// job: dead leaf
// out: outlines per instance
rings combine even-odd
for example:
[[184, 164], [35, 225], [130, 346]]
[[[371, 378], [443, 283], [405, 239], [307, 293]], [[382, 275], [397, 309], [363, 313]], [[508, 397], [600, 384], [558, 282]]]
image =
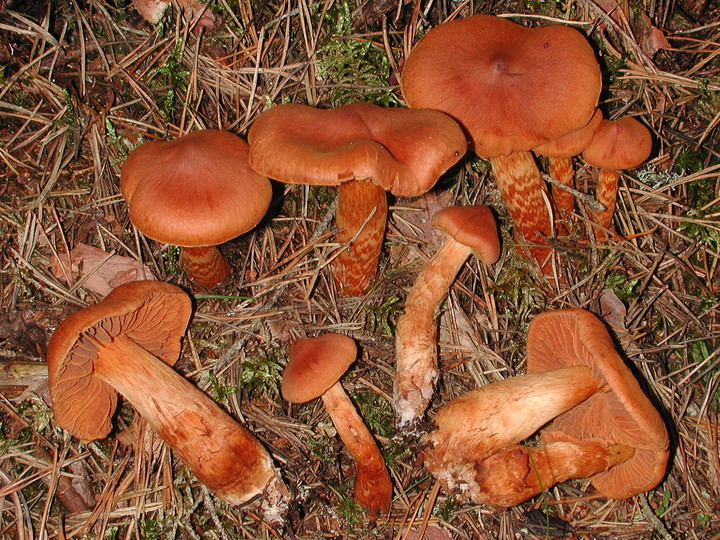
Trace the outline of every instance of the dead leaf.
[[625, 323], [625, 319], [627, 314], [625, 305], [616, 294], [613, 289], [604, 289], [601, 294], [599, 299], [600, 309], [600, 318], [613, 328], [618, 333], [626, 333], [627, 329]]
[[437, 524], [429, 523], [425, 529], [425, 533], [421, 538], [418, 528], [414, 528], [409, 531], [405, 537], [407, 540], [452, 540], [452, 535], [444, 528]]
[[633, 27], [638, 44], [643, 52], [651, 59], [660, 49], [670, 48], [671, 46], [665, 35], [660, 29], [653, 25], [651, 19], [644, 11], [640, 11], [639, 16], [635, 17]]
[[70, 251], [70, 257], [66, 254], [60, 254], [52, 259], [51, 270], [54, 276], [69, 285], [87, 276], [82, 283], [83, 287], [100, 295], [104, 296], [119, 285], [133, 281], [155, 279], [148, 266], [128, 257], [108, 253], [100, 249], [84, 244], [79, 244]]

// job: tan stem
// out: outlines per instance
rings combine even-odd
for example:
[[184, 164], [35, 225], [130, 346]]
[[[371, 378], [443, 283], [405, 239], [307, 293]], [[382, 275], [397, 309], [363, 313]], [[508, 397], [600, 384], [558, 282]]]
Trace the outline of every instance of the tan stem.
[[227, 260], [214, 245], [204, 247], [182, 247], [180, 259], [182, 265], [185, 271], [192, 280], [201, 284], [207, 287], [213, 287], [225, 279], [231, 272], [231, 268]]
[[[620, 174], [618, 170], [604, 169], [600, 169], [596, 190], [596, 199], [606, 208], [596, 213], [595, 217], [598, 224], [605, 228], [610, 228], [615, 208]], [[600, 229], [595, 229], [595, 235], [597, 242], [603, 242], [607, 240], [608, 236], [604, 230]]]
[[339, 185], [338, 206], [336, 214], [336, 225], [339, 230], [335, 241], [342, 243], [350, 243], [350, 246], [333, 261], [332, 268], [338, 291], [341, 296], [360, 296], [368, 291], [377, 272], [386, 228], [388, 207], [387, 194], [383, 188], [369, 182], [359, 181], [350, 181]]
[[392, 495], [392, 483], [383, 457], [373, 437], [342, 387], [341, 383], [336, 383], [322, 395], [323, 402], [341, 439], [356, 462], [357, 472], [354, 488], [354, 496], [357, 503], [367, 510], [372, 520], [389, 511]]
[[500, 451], [474, 465], [474, 481], [468, 493], [473, 502], [503, 507], [510, 507], [519, 504], [561, 482], [576, 478], [586, 478], [606, 470], [629, 459], [634, 453], [634, 448], [624, 445], [578, 444], [567, 442], [558, 442], [536, 447], [513, 446]]
[[[570, 192], [556, 187], [551, 188], [553, 202], [557, 211], [557, 217], [561, 218], [555, 222], [557, 232], [567, 235], [568, 227], [563, 221], [568, 220], [574, 211], [575, 203], [574, 195]], [[575, 173], [572, 158], [549, 157], [549, 175], [563, 185], [574, 189], [575, 181]]]
[[95, 375], [122, 394], [148, 423], [169, 445], [199, 480], [219, 497], [231, 504], [241, 504], [263, 493], [278, 477], [268, 453], [251, 433], [226, 413], [206, 395], [175, 371], [127, 337], [119, 336], [108, 342], [97, 342], [98, 354], [94, 364]]
[[506, 446], [517, 443], [529, 437], [549, 421], [577, 405], [596, 392], [601, 382], [592, 375], [592, 370], [586, 366], [574, 366], [546, 372], [513, 377], [481, 387], [460, 396], [440, 409], [434, 419], [438, 429], [429, 433], [426, 438], [433, 446], [426, 465], [433, 474], [442, 474], [443, 470], [461, 463], [473, 462], [493, 453]]
[[[513, 219], [517, 238], [521, 243], [523, 239], [530, 244], [547, 244], [551, 234], [551, 223], [547, 205], [543, 194], [547, 196], [547, 188], [540, 172], [530, 152], [515, 152], [509, 155], [490, 158], [494, 176], [502, 197], [506, 204]], [[535, 246], [531, 245], [528, 249], [533, 258], [539, 263], [544, 272], [549, 272], [551, 268], [548, 262], [551, 251], [549, 248]]]
[[438, 375], [437, 342], [438, 327], [436, 311], [448, 292], [460, 269], [471, 253], [470, 248], [448, 237], [443, 245], [430, 260], [418, 276], [408, 294], [405, 304], [404, 312], [398, 320], [396, 335], [396, 369], [394, 385], [394, 399], [397, 427], [406, 437], [415, 437], [417, 425], [421, 421], [434, 392], [434, 388]]

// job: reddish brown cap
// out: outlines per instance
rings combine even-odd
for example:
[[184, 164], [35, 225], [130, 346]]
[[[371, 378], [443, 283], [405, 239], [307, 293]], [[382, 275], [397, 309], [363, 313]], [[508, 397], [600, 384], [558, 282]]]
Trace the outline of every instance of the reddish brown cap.
[[578, 155], [586, 149], [590, 143], [593, 137], [595, 132], [601, 124], [603, 119], [603, 115], [600, 109], [596, 109], [595, 113], [587, 124], [580, 129], [548, 143], [539, 146], [533, 149], [534, 152], [552, 158], [566, 158]]
[[622, 444], [636, 449], [633, 457], [607, 471], [592, 477], [592, 482], [599, 491], [609, 497], [622, 499], [653, 488], [664, 476], [668, 457], [669, 437], [661, 416], [643, 392], [636, 379], [616, 351], [611, 337], [600, 320], [583, 309], [569, 309], [548, 312], [538, 315], [530, 325], [527, 342], [527, 373], [537, 373], [572, 365], [588, 365], [593, 371], [593, 375], [606, 385], [581, 404], [558, 417], [542, 435], [545, 442], [563, 441], [600, 442], [607, 444]]
[[246, 142], [232, 133], [219, 130], [199, 130], [174, 140], [165, 142], [148, 142], [133, 150], [123, 164], [120, 182], [121, 191], [130, 209], [130, 218], [134, 225], [147, 236], [160, 242], [189, 247], [215, 246], [230, 240], [254, 227], [264, 216], [271, 200], [272, 190], [269, 180], [251, 169], [247, 162], [249, 148]]
[[643, 124], [631, 117], [623, 117], [615, 121], [604, 120], [596, 130], [588, 147], [581, 153], [587, 163], [605, 169], [617, 170], [634, 168], [642, 164], [649, 156], [652, 150], [652, 138], [650, 132]]
[[191, 300], [182, 289], [167, 283], [155, 281], [137, 281], [124, 284], [115, 289], [101, 302], [73, 313], [58, 326], [48, 344], [47, 357], [49, 384], [55, 418], [59, 426], [83, 441], [105, 437], [111, 428], [111, 418], [117, 406], [117, 394], [113, 388], [93, 376], [93, 363], [98, 351], [87, 336], [104, 342], [117, 335], [125, 334], [143, 348], [167, 364], [172, 366], [179, 356], [181, 341], [191, 314]]
[[357, 357], [357, 346], [353, 339], [345, 335], [334, 333], [330, 333], [312, 338], [299, 339], [290, 346], [288, 356], [288, 363], [284, 370], [281, 385], [282, 396], [288, 401], [294, 403], [303, 403], [321, 396], [340, 379]]
[[437, 181], [439, 177], [466, 153], [467, 141], [456, 121], [439, 111], [413, 110], [381, 107], [366, 103], [356, 103], [326, 110], [298, 104], [280, 105], [266, 111], [258, 117], [249, 130], [250, 163], [255, 170], [280, 182], [310, 185], [335, 185], [352, 180], [368, 180], [397, 195], [414, 196], [427, 192]]
[[504, 19], [487, 15], [475, 15], [437, 26], [425, 35], [408, 56], [402, 75], [401, 87], [404, 98], [410, 107], [435, 109], [445, 112], [459, 121], [472, 139], [475, 153], [484, 157], [507, 155], [514, 151], [526, 151], [579, 129], [588, 123], [595, 110], [601, 89], [601, 73], [592, 48], [581, 33], [567, 26], [553, 25], [537, 28], [527, 28]]
[[432, 218], [433, 226], [443, 231], [447, 236], [451, 237], [456, 241], [471, 248], [478, 258], [485, 264], [493, 264], [499, 259], [501, 252], [500, 241], [494, 216], [487, 206], [456, 206], [445, 208], [435, 213]]

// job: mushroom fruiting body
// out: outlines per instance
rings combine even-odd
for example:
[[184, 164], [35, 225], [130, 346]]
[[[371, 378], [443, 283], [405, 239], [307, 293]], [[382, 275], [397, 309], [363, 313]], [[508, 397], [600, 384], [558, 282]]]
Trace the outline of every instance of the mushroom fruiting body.
[[597, 241], [604, 241], [608, 238], [605, 231], [611, 224], [616, 202], [620, 170], [634, 168], [646, 161], [652, 150], [652, 137], [649, 130], [637, 120], [631, 117], [623, 117], [615, 121], [604, 119], [594, 133], [592, 139], [581, 155], [588, 164], [596, 166], [600, 169], [597, 181], [596, 198], [606, 208], [596, 214], [596, 221], [602, 228], [595, 231]]
[[252, 170], [247, 162], [248, 144], [232, 133], [220, 130], [199, 130], [171, 141], [149, 141], [131, 151], [122, 168], [120, 186], [123, 196], [128, 204], [131, 222], [144, 234], [157, 241], [182, 246], [181, 259], [188, 275], [195, 281], [209, 287], [216, 285], [230, 273], [229, 264], [216, 247], [252, 229], [264, 217], [273, 194], [269, 180]]
[[[409, 106], [443, 111], [458, 120], [471, 139], [471, 147], [479, 156], [490, 159], [497, 184], [514, 220], [516, 229], [528, 242], [546, 244], [552, 232], [545, 196], [545, 184], [529, 150], [582, 128], [589, 122], [595, 111], [601, 90], [601, 73], [592, 48], [582, 34], [568, 26], [552, 25], [536, 28], [527, 28], [504, 19], [487, 15], [475, 15], [442, 24], [429, 31], [410, 52], [403, 69], [401, 85], [403, 95]], [[542, 265], [550, 250], [535, 246], [529, 250]]]
[[76, 312], [60, 324], [48, 344], [47, 358], [50, 390], [55, 418], [59, 426], [81, 440], [93, 440], [105, 437], [111, 429], [111, 420], [117, 405], [117, 392], [123, 395], [191, 470], [196, 477], [220, 498], [232, 504], [242, 504], [262, 494], [263, 511], [270, 522], [280, 520], [287, 506], [288, 494], [267, 452], [251, 433], [226, 413], [213, 401], [170, 367], [179, 357], [180, 343], [191, 314], [190, 296], [176, 286], [156, 281], [139, 281], [118, 286], [101, 302]]
[[373, 437], [339, 382], [340, 378], [357, 356], [357, 346], [352, 338], [339, 334], [325, 334], [319, 337], [296, 340], [290, 347], [288, 364], [284, 371], [281, 388], [283, 397], [292, 403], [303, 403], [321, 396], [326, 409], [341, 439], [356, 462], [357, 473], [354, 485], [354, 497], [356, 502], [368, 511], [371, 519], [388, 512], [392, 496], [392, 483], [382, 455]]
[[416, 279], [406, 298], [404, 312], [398, 319], [396, 337], [396, 370], [394, 386], [394, 400], [397, 428], [408, 438], [416, 437], [418, 424], [422, 419], [433, 393], [438, 374], [436, 310], [447, 294], [460, 269], [470, 255], [474, 253], [486, 264], [493, 264], [500, 257], [500, 242], [494, 218], [489, 208], [483, 206], [448, 207], [434, 214], [433, 225], [444, 233], [445, 240], [443, 245], [430, 260]]
[[350, 247], [336, 258], [333, 266], [334, 276], [340, 293], [349, 296], [362, 294], [367, 291], [376, 272], [386, 225], [387, 203], [386, 190], [401, 196], [417, 196], [429, 190], [444, 172], [466, 153], [467, 142], [457, 122], [439, 111], [389, 109], [366, 103], [356, 103], [326, 110], [298, 104], [279, 105], [262, 113], [249, 129], [250, 164], [258, 172], [281, 182], [294, 184], [344, 186], [340, 191], [336, 219], [340, 231], [339, 241], [352, 241]]
[[[441, 409], [434, 420], [439, 428], [425, 436], [430, 445], [427, 468], [449, 489], [476, 503], [506, 506], [518, 504], [561, 481], [588, 477], [602, 494], [614, 498], [626, 498], [654, 487], [662, 479], [668, 456], [668, 435], [661, 418], [615, 350], [611, 337], [597, 318], [580, 308], [542, 313], [531, 322], [527, 342], [527, 374], [483, 387], [458, 398]], [[541, 445], [520, 447], [520, 442], [551, 420], [550, 425], [541, 431]]]

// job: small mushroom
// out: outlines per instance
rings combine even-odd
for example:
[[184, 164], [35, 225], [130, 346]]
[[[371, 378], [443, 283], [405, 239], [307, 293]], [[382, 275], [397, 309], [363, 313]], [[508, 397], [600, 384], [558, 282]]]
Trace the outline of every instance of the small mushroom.
[[594, 133], [591, 142], [582, 153], [583, 159], [589, 164], [600, 168], [597, 181], [596, 199], [606, 208], [596, 214], [597, 223], [603, 228], [595, 231], [596, 239], [601, 242], [607, 240], [605, 229], [609, 228], [612, 222], [616, 202], [620, 170], [634, 168], [646, 161], [652, 150], [652, 137], [650, 132], [643, 124], [631, 117], [623, 117], [615, 121], [604, 119]]
[[[536, 153], [548, 157], [549, 163], [549, 175], [561, 184], [571, 188], [575, 188], [575, 174], [572, 157], [579, 155], [587, 148], [595, 132], [603, 120], [603, 115], [599, 108], [587, 124], [582, 128], [550, 142], [539, 146], [532, 150]], [[567, 219], [574, 212], [574, 195], [570, 192], [553, 186], [551, 192], [554, 205], [561, 219]], [[567, 231], [567, 227], [561, 225], [558, 230]]]
[[529, 150], [578, 130], [587, 124], [595, 112], [601, 88], [601, 73], [592, 48], [581, 32], [558, 24], [529, 29], [505, 19], [488, 15], [476, 15], [442, 24], [430, 30], [411, 51], [404, 66], [401, 83], [402, 93], [409, 106], [440, 110], [455, 118], [465, 129], [471, 140], [471, 148], [480, 156], [490, 160], [498, 188], [513, 218], [516, 234], [531, 244], [529, 251], [545, 271], [549, 270], [546, 260], [551, 251], [537, 244], [546, 244], [552, 232], [546, 199], [547, 190], [539, 170]]
[[392, 495], [392, 483], [382, 455], [373, 437], [338, 380], [357, 357], [357, 347], [354, 341], [346, 335], [330, 333], [315, 338], [299, 339], [290, 346], [288, 364], [284, 371], [281, 386], [282, 396], [291, 403], [303, 403], [321, 396], [326, 409], [341, 439], [356, 462], [357, 473], [354, 485], [354, 498], [359, 505], [367, 510], [371, 520], [389, 511]]
[[76, 437], [86, 441], [105, 437], [111, 429], [111, 421], [117, 406], [117, 392], [123, 395], [191, 470], [196, 477], [221, 499], [232, 504], [241, 504], [261, 495], [262, 511], [270, 523], [279, 523], [287, 507], [288, 493], [268, 453], [253, 435], [171, 367], [179, 357], [181, 339], [191, 314], [191, 301], [186, 293], [174, 285], [155, 281], [137, 281], [118, 286], [101, 302], [75, 312], [60, 324], [49, 341], [47, 355], [50, 394], [56, 423]]
[[[441, 409], [434, 420], [439, 429], [425, 436], [430, 445], [427, 469], [449, 489], [476, 503], [507, 507], [518, 504], [559, 482], [569, 479], [589, 477], [600, 492], [611, 498], [625, 498], [653, 488], [663, 478], [668, 456], [668, 436], [663, 421], [615, 350], [611, 337], [599, 319], [584, 309], [568, 309], [542, 313], [531, 322], [527, 342], [527, 374], [480, 388], [458, 398]], [[518, 444], [549, 421], [550, 425], [541, 431], [541, 444], [531, 447]]]
[[248, 167], [248, 144], [232, 133], [220, 130], [199, 130], [171, 141], [159, 141], [147, 142], [131, 151], [122, 168], [120, 182], [121, 191], [128, 205], [131, 222], [145, 235], [160, 242], [182, 246], [181, 260], [188, 275], [195, 281], [209, 287], [215, 286], [230, 273], [230, 265], [216, 247], [250, 230], [263, 218], [269, 206], [272, 194], [270, 181]]
[[394, 399], [397, 427], [408, 439], [418, 436], [417, 429], [432, 396], [438, 375], [437, 358], [437, 325], [436, 312], [465, 261], [473, 253], [486, 264], [493, 264], [500, 257], [500, 242], [494, 218], [490, 209], [484, 206], [447, 207], [434, 214], [432, 220], [433, 226], [445, 234], [444, 245], [436, 252], [416, 279], [406, 298], [404, 314], [398, 319], [396, 337], [396, 370], [394, 386]]
[[387, 190], [399, 196], [416, 196], [427, 192], [437, 181], [441, 175], [465, 154], [468, 144], [457, 122], [441, 112], [384, 108], [366, 103], [355, 103], [327, 110], [296, 104], [279, 105], [262, 113], [249, 129], [250, 164], [258, 172], [281, 182], [296, 184], [340, 186], [336, 222], [340, 232], [336, 239], [340, 242], [349, 242], [351, 246], [336, 258], [333, 264], [334, 278], [340, 293], [345, 296], [357, 296], [367, 292], [377, 271], [387, 220]]

